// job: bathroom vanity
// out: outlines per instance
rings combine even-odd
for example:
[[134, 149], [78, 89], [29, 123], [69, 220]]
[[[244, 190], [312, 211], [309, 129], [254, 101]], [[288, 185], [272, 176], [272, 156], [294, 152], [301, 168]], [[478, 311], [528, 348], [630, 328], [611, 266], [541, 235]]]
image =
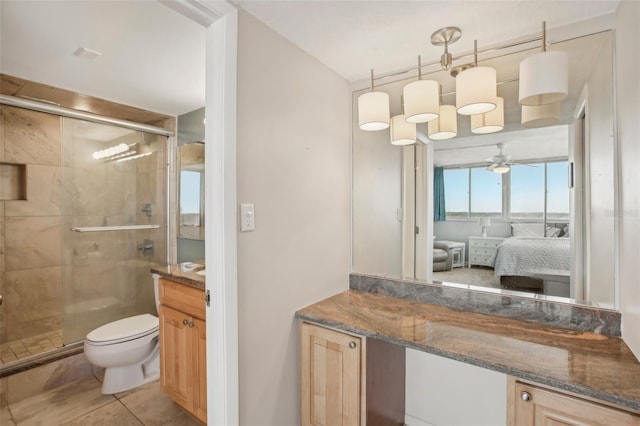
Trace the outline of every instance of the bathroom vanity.
[[153, 268], [152, 272], [160, 275], [159, 286], [160, 362], [160, 381], [162, 390], [178, 404], [204, 423], [207, 421], [206, 393], [206, 329], [204, 277], [193, 272], [182, 272], [178, 266], [168, 266], [161, 268]]
[[[359, 291], [349, 290], [297, 311], [301, 330], [301, 402], [302, 424], [399, 425], [404, 424], [405, 396], [405, 347], [501, 373], [507, 377], [506, 392], [506, 424], [512, 425], [557, 424], [577, 425], [590, 424], [640, 425], [640, 363], [620, 338], [599, 334], [481, 313], [470, 312], [422, 302]], [[460, 402], [452, 401], [447, 409], [456, 410]], [[438, 383], [429, 383], [437, 389]]]

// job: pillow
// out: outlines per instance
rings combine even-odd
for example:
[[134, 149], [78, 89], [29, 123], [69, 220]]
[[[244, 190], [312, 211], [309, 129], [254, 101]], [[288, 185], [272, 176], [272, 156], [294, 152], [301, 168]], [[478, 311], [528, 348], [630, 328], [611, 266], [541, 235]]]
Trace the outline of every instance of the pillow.
[[544, 227], [543, 223], [511, 223], [512, 232], [512, 236], [517, 237], [544, 237], [543, 233]]
[[547, 226], [546, 229], [546, 237], [556, 238], [561, 236], [562, 229], [560, 228], [549, 226]]

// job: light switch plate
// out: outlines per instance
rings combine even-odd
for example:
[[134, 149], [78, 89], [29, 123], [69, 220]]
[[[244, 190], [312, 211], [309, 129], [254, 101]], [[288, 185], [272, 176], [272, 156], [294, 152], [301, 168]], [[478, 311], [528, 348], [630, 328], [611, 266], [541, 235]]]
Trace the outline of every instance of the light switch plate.
[[255, 228], [254, 204], [244, 204], [244, 203], [240, 205], [240, 228], [241, 232], [246, 232], [253, 231]]

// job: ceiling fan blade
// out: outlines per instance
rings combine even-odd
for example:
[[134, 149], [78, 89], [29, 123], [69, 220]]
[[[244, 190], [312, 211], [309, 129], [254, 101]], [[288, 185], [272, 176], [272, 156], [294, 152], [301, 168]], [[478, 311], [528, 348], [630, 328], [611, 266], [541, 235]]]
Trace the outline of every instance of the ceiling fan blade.
[[491, 171], [500, 164], [497, 163], [494, 163], [486, 167], [486, 170]]

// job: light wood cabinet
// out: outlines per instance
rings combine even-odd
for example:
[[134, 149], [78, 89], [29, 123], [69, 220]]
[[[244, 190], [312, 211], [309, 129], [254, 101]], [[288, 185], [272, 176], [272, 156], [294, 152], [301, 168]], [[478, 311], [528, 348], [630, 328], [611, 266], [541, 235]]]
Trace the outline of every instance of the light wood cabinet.
[[160, 305], [159, 310], [160, 332], [160, 353], [161, 389], [176, 402], [200, 420], [206, 424], [206, 333], [204, 291], [165, 279], [160, 279]]
[[301, 425], [306, 426], [330, 426], [335, 425], [354, 426], [377, 425], [402, 425], [404, 421], [404, 390], [405, 376], [404, 347], [349, 334], [344, 332], [309, 323], [302, 322], [300, 327], [301, 345]]
[[640, 426], [640, 415], [561, 392], [518, 381], [514, 378], [509, 378], [508, 403], [508, 425], [513, 426], [608, 426], [614, 425], [619, 426]]

